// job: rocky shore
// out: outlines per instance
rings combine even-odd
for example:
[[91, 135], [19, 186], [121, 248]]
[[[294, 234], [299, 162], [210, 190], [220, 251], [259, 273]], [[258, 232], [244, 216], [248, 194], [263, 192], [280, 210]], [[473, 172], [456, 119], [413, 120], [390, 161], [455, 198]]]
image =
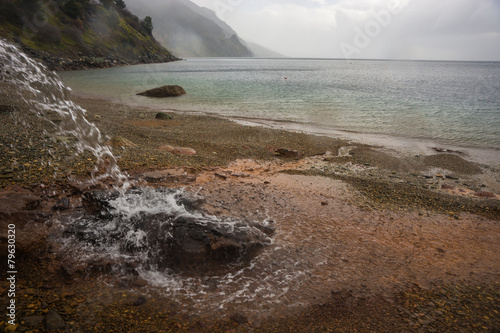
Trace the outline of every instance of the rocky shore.
[[[17, 239], [16, 326], [8, 325], [8, 317], [2, 318], [6, 331], [35, 331], [194, 332], [398, 332], [495, 331], [500, 329], [500, 266], [496, 257], [500, 250], [500, 172], [497, 166], [480, 165], [450, 151], [427, 156], [400, 156], [384, 149], [336, 139], [257, 127], [248, 127], [217, 117], [169, 113], [169, 117], [156, 117], [157, 112], [144, 108], [135, 108], [92, 99], [76, 99], [87, 111], [87, 118], [98, 126], [112, 146], [120, 167], [138, 184], [148, 184], [157, 188], [184, 188], [203, 197], [203, 211], [216, 216], [231, 216], [261, 221], [271, 216], [275, 221], [276, 232], [268, 254], [277, 263], [286, 258], [310, 275], [306, 278], [297, 277], [301, 287], [291, 288], [286, 301], [271, 306], [264, 302], [230, 307], [212, 314], [191, 305], [190, 297], [173, 299], [138, 275], [120, 276], [112, 273], [109, 261], [83, 265], [62, 254], [55, 234], [60, 216], [81, 208], [81, 195], [106, 187], [108, 181], [85, 183], [94, 171], [95, 159], [89, 152], [77, 153], [73, 145], [74, 138], [52, 134], [50, 125], [25, 110], [20, 102], [10, 99], [9, 86], [0, 86], [0, 199], [2, 259], [6, 263], [7, 224], [16, 224]], [[202, 281], [206, 286], [208, 300], [223, 290], [223, 281]], [[0, 288], [5, 296], [10, 286], [4, 270]], [[1, 306], [6, 307], [11, 299], [6, 296], [0, 299]], [[288, 266], [277, 266], [276, 270], [287, 270]], [[290, 309], [287, 304], [304, 304]]]
[[23, 51], [31, 57], [39, 60], [46, 64], [49, 69], [57, 71], [80, 70], [84, 70], [94, 68], [105, 68], [138, 64], [162, 63], [182, 60], [172, 55], [164, 56], [149, 52], [144, 54], [138, 59], [127, 59], [122, 57], [106, 56], [106, 57], [95, 55], [84, 55], [82, 54], [76, 57], [59, 57], [52, 54], [24, 46]]

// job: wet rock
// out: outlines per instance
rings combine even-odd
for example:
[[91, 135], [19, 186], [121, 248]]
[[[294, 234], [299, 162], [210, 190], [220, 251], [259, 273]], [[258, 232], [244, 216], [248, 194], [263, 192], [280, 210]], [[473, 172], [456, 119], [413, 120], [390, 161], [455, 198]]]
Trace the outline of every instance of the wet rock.
[[145, 280], [137, 276], [133, 278], [131, 282], [133, 286], [138, 287], [146, 287], [148, 284], [149, 283]]
[[156, 114], [155, 118], [161, 120], [169, 120], [173, 119], [173, 116], [169, 114], [162, 112], [160, 112]]
[[276, 152], [279, 156], [287, 158], [293, 157], [297, 157], [299, 154], [299, 152], [298, 151], [285, 148], [280, 148], [276, 150]]
[[45, 328], [49, 330], [55, 330], [64, 329], [66, 324], [62, 317], [56, 312], [52, 310], [49, 310], [45, 318]]
[[164, 86], [145, 91], [137, 94], [138, 95], [150, 97], [172, 97], [179, 96], [187, 93], [186, 92], [182, 87], [181, 87], [177, 85], [166, 85]]
[[54, 205], [52, 209], [55, 210], [66, 210], [70, 208], [70, 201], [67, 197], [63, 197]]
[[98, 215], [99, 218], [106, 219], [112, 218], [112, 215], [109, 214], [109, 210], [112, 208], [109, 201], [117, 198], [119, 194], [118, 192], [96, 191], [88, 192], [82, 194], [82, 200], [83, 208], [89, 213]]
[[232, 314], [230, 317], [230, 319], [239, 324], [244, 324], [248, 323], [248, 318], [244, 315], [240, 313], [235, 313], [237, 314]]
[[177, 223], [173, 227], [172, 233], [173, 237], [167, 246], [167, 251], [174, 267], [193, 268], [197, 269], [201, 266], [217, 264], [223, 264], [236, 261], [244, 261], [250, 259], [261, 249], [271, 241], [262, 231], [243, 222], [230, 223], [226, 224], [222, 223], [199, 223], [193, 219], [179, 217], [176, 221]]
[[[179, 207], [183, 207], [179, 212], [175, 209], [157, 213], [142, 211], [128, 217], [124, 217], [110, 207], [102, 193], [97, 192], [86, 196], [87, 205], [90, 209], [89, 214], [76, 220], [64, 231], [64, 235], [74, 237], [78, 240], [100, 247], [112, 246], [118, 247], [120, 252], [126, 254], [132, 262], [135, 254], [139, 258], [147, 257], [147, 261], [140, 259], [142, 265], [164, 269], [205, 271], [215, 269], [228, 263], [243, 263], [254, 257], [258, 251], [271, 242], [270, 236], [275, 232], [271, 221], [263, 223], [203, 215], [199, 209], [204, 200], [190, 197], [179, 191], [167, 189], [155, 189], [153, 193], [145, 193], [140, 190], [129, 191], [130, 200], [138, 200], [144, 196], [160, 198], [171, 195], [168, 200], [174, 200]], [[102, 267], [103, 263], [98, 259], [88, 264], [95, 267]], [[113, 192], [107, 200], [114, 197]], [[109, 222], [112, 227], [106, 227]], [[128, 263], [114, 263], [123, 265]]]
[[134, 301], [133, 306], [139, 306], [144, 304], [148, 301], [147, 300], [144, 296], [140, 296]]
[[24, 317], [23, 316], [22, 321], [24, 321], [26, 326], [31, 327], [36, 327], [43, 322], [44, 318], [43, 316], [30, 316], [28, 317]]
[[0, 115], [9, 114], [15, 111], [15, 107], [8, 105], [0, 105]]

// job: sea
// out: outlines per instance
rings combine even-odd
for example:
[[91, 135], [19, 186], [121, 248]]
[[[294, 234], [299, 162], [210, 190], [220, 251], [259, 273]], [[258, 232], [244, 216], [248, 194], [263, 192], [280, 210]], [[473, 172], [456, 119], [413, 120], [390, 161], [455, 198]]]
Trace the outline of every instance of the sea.
[[[189, 58], [181, 61], [159, 64], [148, 64], [100, 69], [60, 72], [62, 79], [77, 95], [102, 98], [134, 106], [144, 106], [159, 110], [191, 112], [221, 115], [249, 125], [260, 125], [345, 138], [415, 153], [425, 153], [434, 148], [466, 151], [480, 160], [500, 163], [500, 62], [393, 61], [389, 60], [278, 59], [244, 58]], [[180, 97], [162, 99], [143, 97], [135, 94], [164, 85], [181, 85], [188, 93]]]

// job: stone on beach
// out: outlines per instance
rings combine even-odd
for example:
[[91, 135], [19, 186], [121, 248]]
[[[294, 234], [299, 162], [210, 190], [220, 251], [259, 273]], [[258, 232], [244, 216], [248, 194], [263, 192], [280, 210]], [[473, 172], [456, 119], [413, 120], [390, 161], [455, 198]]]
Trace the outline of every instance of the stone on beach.
[[299, 154], [300, 153], [296, 150], [292, 150], [287, 148], [280, 148], [276, 150], [276, 152], [279, 156], [284, 157], [297, 157]]
[[116, 148], [130, 148], [138, 146], [131, 141], [121, 136], [117, 136], [115, 137], [114, 137], [106, 143], [106, 144]]
[[186, 94], [186, 92], [181, 86], [175, 85], [166, 85], [164, 86], [145, 91], [137, 94], [138, 95], [150, 97], [173, 97], [182, 95]]
[[47, 330], [55, 330], [64, 329], [65, 327], [65, 322], [61, 316], [56, 312], [52, 310], [50, 310], [47, 314], [46, 318], [45, 319], [45, 326]]
[[169, 120], [173, 119], [173, 116], [164, 112], [160, 112], [156, 114], [155, 119], [164, 120]]
[[176, 155], [184, 155], [189, 156], [196, 155], [196, 151], [194, 149], [186, 147], [176, 147], [169, 145], [162, 145], [157, 149], [169, 152]]

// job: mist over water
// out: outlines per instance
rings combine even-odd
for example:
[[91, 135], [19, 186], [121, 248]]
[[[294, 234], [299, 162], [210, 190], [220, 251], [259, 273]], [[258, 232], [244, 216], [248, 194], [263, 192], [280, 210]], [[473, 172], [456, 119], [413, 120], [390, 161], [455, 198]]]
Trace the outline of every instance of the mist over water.
[[[434, 140], [445, 144], [500, 149], [500, 62], [440, 62], [325, 60], [303, 59], [266, 59], [194, 58], [172, 63], [63, 73], [63, 79], [79, 93], [110, 98], [124, 103], [166, 109], [209, 112], [231, 117], [293, 122], [319, 128], [373, 134], [382, 134], [401, 137]], [[184, 87], [189, 94], [180, 98], [160, 100], [134, 96], [138, 92], [166, 84], [178, 84]]]

